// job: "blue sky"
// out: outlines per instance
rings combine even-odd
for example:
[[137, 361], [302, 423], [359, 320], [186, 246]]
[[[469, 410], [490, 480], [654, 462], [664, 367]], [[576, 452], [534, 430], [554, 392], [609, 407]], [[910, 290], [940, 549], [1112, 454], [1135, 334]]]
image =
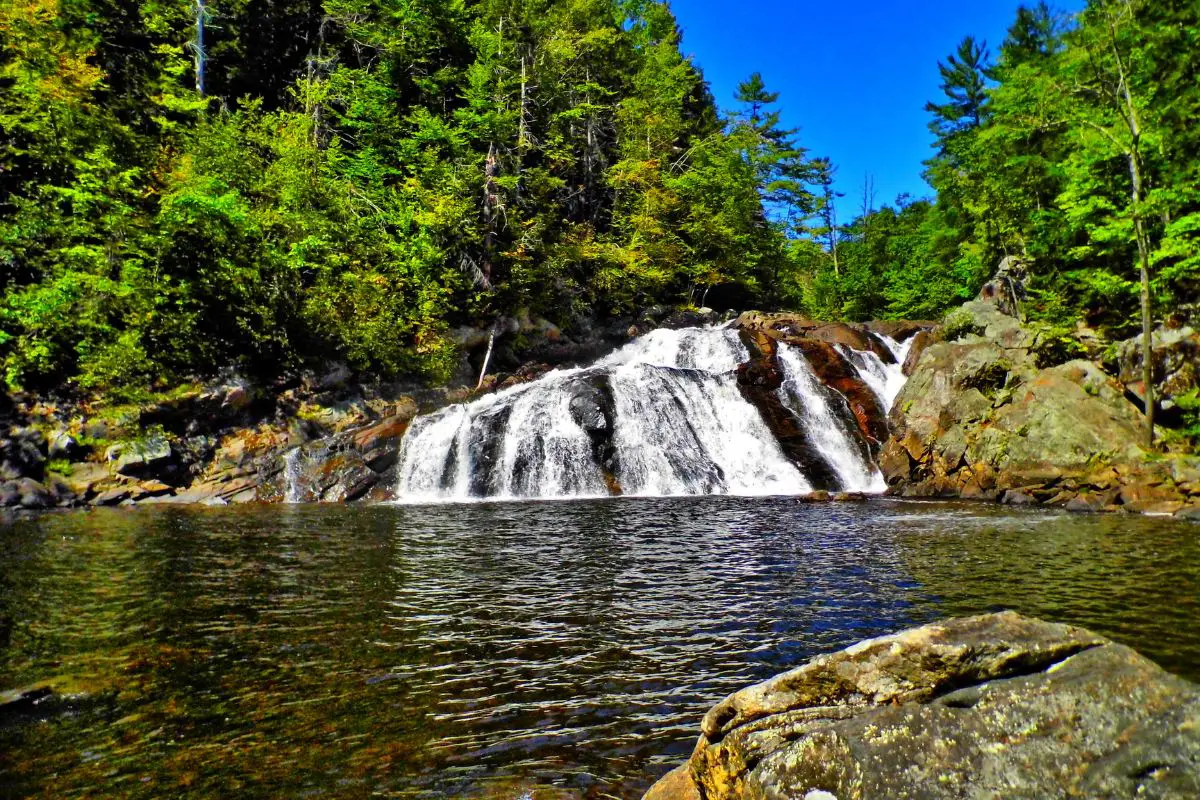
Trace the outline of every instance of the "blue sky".
[[[815, 155], [829, 156], [838, 168], [838, 189], [846, 195], [839, 203], [839, 220], [848, 222], [861, 208], [864, 177], [873, 176], [877, 206], [893, 202], [899, 193], [927, 196], [931, 191], [921, 178], [922, 162], [932, 153], [924, 103], [941, 97], [937, 62], [946, 58], [966, 34], [986, 39], [994, 56], [1021, 3], [1017, 0], [742, 0], [673, 0], [672, 7], [684, 31], [682, 50], [701, 66], [720, 107], [731, 108], [737, 84], [755, 70], [761, 72], [769, 90], [778, 91], [785, 125], [800, 128], [799, 142]], [[1080, 11], [1084, 0], [1059, 0], [1051, 5], [1067, 11]]]

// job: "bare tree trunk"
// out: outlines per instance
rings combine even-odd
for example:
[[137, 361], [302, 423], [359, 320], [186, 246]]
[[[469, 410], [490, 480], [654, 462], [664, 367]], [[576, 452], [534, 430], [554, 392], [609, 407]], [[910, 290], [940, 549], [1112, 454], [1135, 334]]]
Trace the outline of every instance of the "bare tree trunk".
[[1150, 301], [1149, 258], [1149, 249], [1143, 222], [1139, 214], [1136, 220], [1140, 268], [1140, 297], [1142, 332], [1142, 378], [1144, 386], [1145, 410], [1147, 426], [1146, 435], [1146, 445], [1148, 449], [1155, 449], [1154, 434], [1156, 399], [1156, 392], [1154, 384], [1152, 324]]
[[198, 94], [203, 97], [205, 93], [205, 85], [204, 76], [206, 60], [204, 41], [204, 25], [207, 12], [204, 0], [196, 0], [195, 7], [196, 12], [195, 23], [195, 39], [193, 44], [195, 59], [195, 84]]
[[484, 187], [482, 207], [482, 215], [485, 227], [484, 244], [484, 257], [481, 269], [484, 279], [485, 288], [491, 288], [492, 270], [492, 259], [495, 242], [496, 213], [499, 205], [499, 201], [496, 180], [499, 170], [498, 158], [494, 142], [489, 144], [489, 151], [485, 162]]
[[[1132, 214], [1134, 219], [1139, 259], [1141, 320], [1142, 324], [1142, 373], [1146, 419], [1146, 447], [1154, 450], [1155, 388], [1153, 382], [1153, 351], [1149, 267], [1150, 244], [1142, 213], [1144, 182], [1140, 145], [1143, 133], [1137, 107], [1130, 86], [1130, 76], [1119, 46], [1115, 19], [1110, 15], [1108, 19], [1109, 39], [1117, 70], [1118, 83], [1116, 89], [1118, 102], [1122, 105], [1121, 112], [1130, 135], [1130, 143], [1126, 153], [1128, 160], [1132, 186], [1131, 193]], [[1133, 14], [1133, 6], [1126, 0], [1125, 5], [1127, 13]]]
[[497, 319], [493, 324], [490, 331], [487, 350], [482, 364], [478, 381], [475, 390], [478, 391], [482, 386], [493, 352], [494, 344], [499, 320]]

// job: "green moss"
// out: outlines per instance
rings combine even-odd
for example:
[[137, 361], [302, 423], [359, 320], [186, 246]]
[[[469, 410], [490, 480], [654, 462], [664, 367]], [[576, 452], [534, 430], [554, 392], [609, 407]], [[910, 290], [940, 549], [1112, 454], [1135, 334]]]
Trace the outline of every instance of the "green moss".
[[71, 461], [65, 459], [51, 459], [46, 464], [46, 471], [52, 473], [63, 476], [69, 476], [72, 471]]

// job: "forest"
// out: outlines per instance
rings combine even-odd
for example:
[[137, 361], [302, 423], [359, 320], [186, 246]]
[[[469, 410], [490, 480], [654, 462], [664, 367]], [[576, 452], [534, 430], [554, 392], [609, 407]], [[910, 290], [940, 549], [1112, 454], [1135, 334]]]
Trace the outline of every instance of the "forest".
[[1068, 329], [1086, 323], [1115, 338], [1134, 335], [1142, 320], [1195, 319], [1200, 288], [1200, 48], [1200, 7], [1192, 0], [1092, 0], [1074, 17], [1042, 4], [1020, 8], [1004, 41], [992, 48], [970, 36], [939, 65], [944, 93], [926, 106], [937, 144], [925, 168], [934, 195], [877, 205], [867, 189], [855, 220], [836, 219], [837, 168], [779, 122], [778, 89], [751, 74], [732, 98], [714, 98], [700, 69], [681, 51], [681, 31], [667, 3], [648, 0], [248, 0], [0, 0], [0, 357], [9, 389], [128, 400], [187, 378], [234, 370], [263, 381], [304, 365], [339, 359], [363, 375], [447, 378], [459, 358], [451, 329], [520, 314], [542, 316], [565, 329], [651, 305], [786, 308], [824, 319], [933, 318], [973, 295], [1006, 254], [1033, 265], [1027, 314]]

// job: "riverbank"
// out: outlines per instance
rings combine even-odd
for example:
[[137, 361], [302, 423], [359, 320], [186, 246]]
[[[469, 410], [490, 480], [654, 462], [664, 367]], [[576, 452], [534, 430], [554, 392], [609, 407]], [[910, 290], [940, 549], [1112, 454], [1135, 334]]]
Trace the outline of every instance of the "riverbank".
[[[930, 322], [820, 323], [790, 314], [687, 312], [658, 308], [568, 337], [545, 321], [514, 319], [492, 329], [456, 331], [464, 353], [458, 382], [442, 387], [360, 381], [343, 367], [295, 376], [273, 387], [255, 387], [234, 378], [216, 385], [190, 385], [146, 403], [96, 410], [26, 397], [1, 409], [0, 505], [28, 509], [149, 503], [342, 502], [394, 500], [398, 485], [397, 464], [408, 426], [417, 416], [535, 381], [553, 369], [599, 363], [611, 352], [658, 329], [677, 331], [724, 322], [736, 335], [745, 354], [736, 369], [737, 390], [760, 416], [785, 457], [807, 478], [813, 500], [868, 487], [868, 482], [846, 485], [846, 460], [879, 466], [888, 493], [909, 497], [957, 498], [1095, 512], [1159, 514], [1200, 520], [1200, 459], [1187, 453], [1187, 440], [1165, 428], [1156, 452], [1145, 451], [1137, 342], [1106, 343], [1086, 328], [1065, 331], [1020, 320], [1019, 304], [994, 283], [939, 324]], [[1153, 362], [1162, 420], [1180, 426], [1185, 399], [1197, 390], [1200, 337], [1189, 327], [1158, 332]], [[606, 376], [581, 382], [569, 404], [605, 474], [599, 491], [619, 495], [626, 490], [611, 472], [615, 408]], [[789, 369], [813, 374], [817, 384], [787, 402]], [[840, 456], [821, 435], [831, 425], [844, 429]], [[484, 363], [504, 369], [471, 383]], [[813, 417], [809, 402], [821, 404], [823, 417]]]

